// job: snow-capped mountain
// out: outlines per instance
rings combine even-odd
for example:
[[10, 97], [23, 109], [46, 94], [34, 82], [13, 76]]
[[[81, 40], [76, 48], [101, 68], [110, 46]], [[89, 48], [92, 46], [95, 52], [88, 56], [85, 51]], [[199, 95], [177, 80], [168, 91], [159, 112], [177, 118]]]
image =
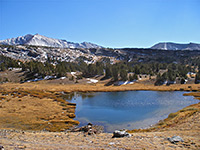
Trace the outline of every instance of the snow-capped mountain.
[[154, 45], [154, 46], [151, 47], [151, 49], [155, 49], [168, 50], [200, 50], [200, 44], [193, 43], [183, 44], [168, 42], [162, 42], [164, 43], [159, 43]]
[[16, 38], [13, 38], [4, 40], [0, 40], [0, 44], [5, 45], [26, 45], [43, 46], [51, 47], [68, 48], [101, 48], [103, 47], [92, 43], [87, 42], [79, 43], [69, 42], [65, 40], [55, 39], [43, 36], [43, 35], [36, 34], [34, 35], [28, 34], [24, 36], [20, 36]]

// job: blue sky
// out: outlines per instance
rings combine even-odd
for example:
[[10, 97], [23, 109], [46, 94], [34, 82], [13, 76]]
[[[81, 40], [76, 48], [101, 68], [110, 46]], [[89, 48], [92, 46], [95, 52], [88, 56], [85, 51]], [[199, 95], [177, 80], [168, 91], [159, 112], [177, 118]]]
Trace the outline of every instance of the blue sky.
[[193, 42], [200, 43], [200, 0], [0, 0], [0, 40], [20, 36], [27, 34], [34, 34], [39, 33], [39, 34], [54, 38], [63, 39], [74, 42], [81, 42], [86, 41], [95, 43], [107, 47], [149, 47], [158, 42], [166, 41], [184, 43]]

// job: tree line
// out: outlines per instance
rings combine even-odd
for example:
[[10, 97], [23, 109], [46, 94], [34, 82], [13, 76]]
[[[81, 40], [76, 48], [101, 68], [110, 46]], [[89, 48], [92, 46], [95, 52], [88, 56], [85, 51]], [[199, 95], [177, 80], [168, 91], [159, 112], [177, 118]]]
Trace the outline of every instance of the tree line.
[[[157, 75], [155, 85], [160, 85], [166, 80], [170, 81], [174, 81], [178, 77], [181, 79], [186, 79], [187, 72], [194, 72], [198, 69], [199, 59], [197, 59], [195, 66], [182, 64], [172, 63], [160, 63], [156, 62], [148, 63], [137, 63], [122, 61], [118, 63], [114, 64], [110, 64], [109, 62], [97, 62], [93, 64], [86, 64], [82, 59], [77, 62], [64, 62], [58, 61], [56, 62], [50, 59], [43, 63], [42, 62], [34, 61], [23, 62], [1, 55], [0, 58], [0, 71], [4, 71], [11, 67], [16, 68], [20, 67], [25, 73], [27, 79], [32, 79], [36, 77], [55, 76], [59, 78], [60, 77], [66, 76], [67, 72], [73, 72], [77, 71], [82, 72], [82, 77], [104, 76], [103, 79], [110, 79], [110, 78], [114, 81], [120, 80], [125, 81], [132, 81], [137, 80], [139, 75], [144, 74], [151, 76]], [[200, 79], [200, 73], [197, 73], [195, 81], [197, 83]], [[165, 70], [165, 72], [161, 74], [160, 70]]]

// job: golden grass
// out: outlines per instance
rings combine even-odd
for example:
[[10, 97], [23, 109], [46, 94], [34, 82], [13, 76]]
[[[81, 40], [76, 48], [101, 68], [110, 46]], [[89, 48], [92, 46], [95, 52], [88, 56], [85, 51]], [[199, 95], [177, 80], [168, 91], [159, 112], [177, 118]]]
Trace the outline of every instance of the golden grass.
[[11, 128], [27, 130], [39, 130], [58, 131], [62, 131], [67, 129], [75, 125], [80, 123], [71, 119], [75, 117], [75, 111], [76, 105], [72, 103], [67, 102], [61, 98], [61, 94], [57, 93], [49, 92], [42, 90], [41, 91], [37, 90], [27, 90], [12, 88], [4, 89], [0, 90], [0, 119], [1, 120], [0, 124], [0, 128]]
[[189, 93], [185, 93], [182, 95], [187, 96], [194, 96], [195, 98], [200, 100], [200, 92], [193, 92]]
[[44, 91], [59, 92], [57, 91], [71, 92], [75, 91], [80, 92], [103, 92], [120, 91], [139, 90], [143, 90], [162, 91], [200, 91], [200, 85], [198, 84], [176, 84], [168, 86], [164, 85], [160, 86], [149, 85], [145, 85], [140, 83], [135, 83], [131, 85], [113, 86], [103, 86], [105, 85], [101, 83], [95, 84], [97, 85], [91, 84], [71, 84], [67, 85], [55, 84], [48, 84], [45, 82], [36, 82], [34, 83], [26, 83], [22, 84], [16, 83], [8, 83], [0, 85], [0, 88], [3, 89], [18, 89], [29, 90]]

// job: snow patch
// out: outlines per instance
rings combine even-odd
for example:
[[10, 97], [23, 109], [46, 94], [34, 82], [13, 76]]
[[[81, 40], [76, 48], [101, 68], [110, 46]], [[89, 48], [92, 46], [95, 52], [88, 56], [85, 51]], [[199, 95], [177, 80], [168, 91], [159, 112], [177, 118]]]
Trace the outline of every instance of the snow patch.
[[123, 85], [134, 84], [134, 81], [118, 81], [113, 84], [118, 85], [120, 85], [118, 86]]
[[59, 79], [63, 80], [64, 79], [67, 77], [60, 77]]
[[94, 79], [87, 78], [88, 82], [86, 83], [98, 83], [98, 80]]

